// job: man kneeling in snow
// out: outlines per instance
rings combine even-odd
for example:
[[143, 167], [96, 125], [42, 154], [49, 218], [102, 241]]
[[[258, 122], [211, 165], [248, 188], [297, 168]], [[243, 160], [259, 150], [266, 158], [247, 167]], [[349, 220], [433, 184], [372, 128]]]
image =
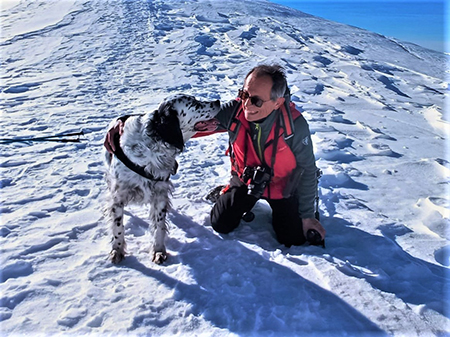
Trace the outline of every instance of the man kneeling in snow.
[[250, 222], [253, 217], [250, 211], [260, 198], [266, 199], [272, 209], [272, 224], [278, 241], [287, 246], [304, 244], [307, 240], [314, 244], [322, 244], [326, 233], [315, 214], [315, 203], [317, 188], [317, 171], [308, 124], [293, 103], [289, 102], [290, 95], [287, 89], [287, 81], [282, 67], [278, 66], [261, 65], [254, 68], [246, 76], [243, 88], [239, 92], [238, 98], [221, 106], [221, 110], [216, 117], [220, 123], [219, 128], [226, 128], [229, 134], [230, 144], [229, 154], [231, 159], [232, 175], [229, 184], [222, 189], [211, 212], [211, 225], [219, 233], [229, 233], [239, 226], [241, 218]]

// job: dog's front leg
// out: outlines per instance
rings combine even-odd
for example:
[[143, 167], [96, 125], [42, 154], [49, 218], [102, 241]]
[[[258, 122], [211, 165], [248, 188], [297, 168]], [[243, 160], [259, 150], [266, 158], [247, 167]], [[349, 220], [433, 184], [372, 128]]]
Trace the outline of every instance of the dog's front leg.
[[122, 201], [118, 201], [114, 200], [114, 202], [110, 208], [110, 214], [112, 231], [113, 235], [112, 242], [112, 249], [110, 255], [110, 260], [115, 264], [119, 263], [124, 259], [125, 255], [126, 244], [125, 240], [124, 231], [123, 218], [124, 204]]
[[153, 204], [150, 210], [150, 219], [152, 227], [154, 240], [153, 245], [153, 262], [157, 264], [163, 263], [167, 258], [166, 248], [165, 245], [165, 241], [167, 234], [166, 216], [170, 206], [168, 197], [168, 193], [165, 191], [161, 191], [158, 196], [154, 195]]

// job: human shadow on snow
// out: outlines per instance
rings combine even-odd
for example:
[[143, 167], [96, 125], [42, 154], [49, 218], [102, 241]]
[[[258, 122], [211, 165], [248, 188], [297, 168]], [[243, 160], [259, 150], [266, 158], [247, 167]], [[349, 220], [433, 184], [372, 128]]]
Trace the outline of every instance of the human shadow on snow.
[[446, 293], [445, 295], [447, 269], [443, 267], [424, 261], [409, 254], [395, 241], [395, 237], [403, 235], [410, 231], [405, 226], [393, 223], [384, 225], [378, 227], [382, 235], [373, 235], [354, 227], [352, 223], [340, 218], [328, 218], [323, 221], [326, 227], [328, 236], [327, 243], [327, 249], [332, 257], [349, 263], [336, 267], [342, 272], [350, 276], [364, 279], [375, 288], [385, 292], [394, 294], [408, 304], [424, 305], [429, 309], [434, 310], [449, 318], [450, 314], [446, 307]]
[[[424, 306], [450, 318], [450, 314], [446, 306], [446, 289], [448, 270], [444, 267], [424, 261], [409, 254], [395, 241], [396, 237], [412, 232], [406, 227], [395, 223], [382, 225], [378, 227], [382, 235], [374, 235], [359, 229], [353, 224], [339, 217], [322, 217], [321, 222], [327, 231], [326, 247], [322, 252], [316, 249], [310, 250], [306, 246], [296, 247], [284, 251], [294, 254], [308, 249], [308, 254], [315, 253], [321, 258], [326, 253], [328, 259], [339, 261], [333, 262], [338, 270], [349, 276], [364, 279], [375, 288], [395, 295], [406, 303]], [[270, 206], [264, 203], [258, 202], [254, 210], [257, 215], [253, 224], [242, 223], [238, 231], [232, 235], [234, 239], [250, 243], [257, 244], [266, 250], [280, 249], [281, 245], [277, 245], [274, 232], [270, 225]], [[330, 214], [334, 214], [333, 203], [329, 201], [328, 205]], [[265, 216], [266, 220], [262, 220]]]
[[[346, 197], [335, 191], [320, 196], [330, 217], [322, 220], [327, 232], [327, 253], [332, 257], [348, 263], [336, 266], [340, 271], [350, 276], [362, 278], [369, 282], [373, 287], [382, 291], [394, 294], [406, 303], [417, 305], [424, 305], [429, 309], [434, 310], [449, 318], [450, 314], [446, 306], [446, 279], [448, 270], [442, 266], [424, 261], [409, 254], [396, 242], [396, 237], [404, 235], [412, 231], [399, 223], [384, 224], [377, 228], [383, 235], [373, 235], [359, 229], [353, 224], [339, 217], [335, 217], [336, 213], [335, 204]], [[348, 207], [352, 206], [367, 212], [372, 212], [365, 204], [357, 200], [347, 202]]]
[[177, 251], [176, 256], [169, 256], [168, 264], [180, 263], [190, 268], [196, 284], [188, 284], [172, 277], [164, 272], [145, 266], [133, 257], [125, 259], [123, 266], [137, 270], [146, 276], [158, 280], [174, 290], [174, 300], [192, 303], [192, 315], [201, 316], [215, 326], [240, 334], [258, 333], [259, 335], [281, 333], [285, 336], [304, 334], [316, 334], [321, 336], [351, 333], [362, 335], [385, 334], [376, 325], [348, 304], [332, 293], [305, 279], [288, 268], [267, 259], [247, 247], [239, 241], [226, 239], [213, 233], [211, 229], [194, 222], [189, 218], [172, 211], [169, 217], [174, 224], [186, 233], [189, 243], [180, 242], [174, 238], [169, 238], [167, 244], [169, 251]]

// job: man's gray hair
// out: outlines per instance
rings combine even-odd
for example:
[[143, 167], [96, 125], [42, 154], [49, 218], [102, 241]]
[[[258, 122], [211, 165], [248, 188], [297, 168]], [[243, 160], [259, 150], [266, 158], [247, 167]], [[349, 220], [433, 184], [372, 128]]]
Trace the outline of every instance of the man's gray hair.
[[252, 74], [257, 78], [267, 76], [271, 78], [273, 83], [271, 91], [271, 95], [270, 99], [275, 102], [279, 97], [284, 97], [286, 90], [287, 86], [287, 82], [285, 72], [283, 67], [277, 64], [273, 65], [268, 65], [264, 64], [255, 67], [246, 75], [245, 80]]

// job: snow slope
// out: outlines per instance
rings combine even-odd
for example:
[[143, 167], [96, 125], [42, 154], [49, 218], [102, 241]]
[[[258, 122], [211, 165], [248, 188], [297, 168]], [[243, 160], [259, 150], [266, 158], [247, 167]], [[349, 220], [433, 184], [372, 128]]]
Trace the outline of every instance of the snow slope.
[[[446, 63], [448, 56], [353, 27], [327, 21], [265, 1], [54, 0], [34, 1], [21, 0], [6, 6], [1, 13], [1, 138], [36, 137], [83, 130], [85, 134], [81, 143], [25, 142], [0, 145], [0, 245], [0, 331], [6, 335], [35, 334], [39, 335], [290, 336], [306, 335], [329, 336], [442, 336], [450, 333], [448, 302], [449, 238], [449, 156], [447, 152], [449, 121], [443, 110], [448, 94]], [[179, 159], [180, 169], [172, 179], [176, 188], [170, 215], [169, 260], [162, 266], [152, 265], [148, 252], [150, 245], [145, 207], [129, 206], [125, 217], [129, 256], [118, 267], [107, 262], [110, 236], [102, 214], [105, 190], [101, 154], [105, 127], [117, 116], [151, 110], [167, 95], [182, 92], [206, 99], [232, 100], [248, 70], [261, 62], [277, 62], [286, 68], [294, 102], [303, 110], [312, 130], [318, 166], [325, 172], [320, 184], [322, 222], [327, 231], [326, 248], [307, 246], [287, 248], [276, 243], [270, 223], [270, 208], [262, 201], [255, 206], [256, 219], [228, 235], [219, 235], [210, 228], [208, 214], [211, 206], [202, 199], [209, 189], [228, 180], [227, 136], [223, 134], [190, 141]]]

